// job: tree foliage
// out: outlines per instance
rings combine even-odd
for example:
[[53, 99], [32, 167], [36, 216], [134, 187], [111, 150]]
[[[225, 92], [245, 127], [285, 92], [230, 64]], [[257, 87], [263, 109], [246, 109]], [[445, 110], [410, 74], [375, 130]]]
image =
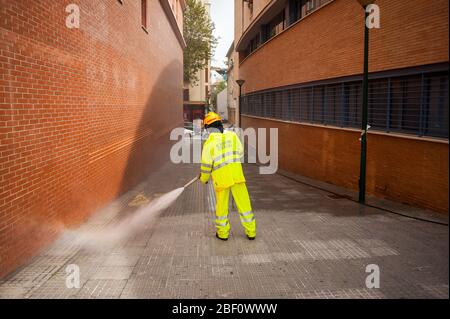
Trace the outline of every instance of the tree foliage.
[[215, 90], [216, 94], [218, 94], [222, 91], [227, 87], [227, 85], [226, 80], [225, 82], [224, 80], [220, 82], [216, 85]]
[[213, 35], [214, 25], [209, 16], [205, 8], [201, 2], [197, 0], [186, 0], [187, 6], [184, 17], [184, 37], [187, 46], [184, 52], [184, 77], [185, 81], [196, 82], [198, 81], [197, 73], [206, 67], [213, 54], [215, 48], [217, 44], [217, 40]]

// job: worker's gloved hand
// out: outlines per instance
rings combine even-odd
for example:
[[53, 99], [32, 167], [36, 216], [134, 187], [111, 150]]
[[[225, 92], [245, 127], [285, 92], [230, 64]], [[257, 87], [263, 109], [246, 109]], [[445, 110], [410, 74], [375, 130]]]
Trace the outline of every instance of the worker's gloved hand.
[[203, 180], [202, 182], [201, 176], [201, 172], [198, 177], [199, 180], [204, 184], [208, 184], [208, 182], [209, 180], [205, 182]]

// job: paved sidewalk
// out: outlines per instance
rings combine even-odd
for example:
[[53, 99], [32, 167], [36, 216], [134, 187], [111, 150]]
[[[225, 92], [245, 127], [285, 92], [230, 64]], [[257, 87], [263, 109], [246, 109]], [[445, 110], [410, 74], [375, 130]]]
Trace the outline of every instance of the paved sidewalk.
[[[212, 188], [197, 183], [185, 191], [178, 200], [142, 233], [99, 254], [78, 246], [71, 236], [63, 235], [57, 242], [26, 265], [0, 282], [0, 298], [449, 298], [448, 273], [448, 227], [420, 221], [386, 213], [372, 208], [364, 208], [346, 199], [334, 199], [330, 194], [299, 183], [279, 175], [258, 175], [256, 165], [245, 165], [245, 171], [257, 221], [257, 239], [250, 242], [246, 238], [234, 208], [230, 214], [232, 230], [229, 242], [216, 240], [213, 217], [214, 197]], [[147, 181], [109, 205], [80, 227], [84, 230], [99, 230], [118, 221], [136, 210], [128, 205], [139, 193], [152, 198], [182, 185], [198, 173], [198, 165], [167, 165]], [[81, 268], [81, 288], [66, 289], [66, 266], [74, 263]], [[366, 267], [369, 263], [380, 266], [381, 289], [366, 289]]]

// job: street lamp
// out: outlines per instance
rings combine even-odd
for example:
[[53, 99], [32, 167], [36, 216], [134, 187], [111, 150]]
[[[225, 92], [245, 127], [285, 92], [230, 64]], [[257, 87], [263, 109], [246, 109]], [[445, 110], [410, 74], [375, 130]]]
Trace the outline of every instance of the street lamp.
[[374, 3], [374, 0], [357, 0], [359, 4], [363, 7], [365, 13], [364, 18], [364, 64], [363, 87], [363, 99], [362, 122], [361, 147], [360, 169], [359, 188], [359, 203], [363, 204], [365, 203], [366, 187], [366, 167], [367, 145], [368, 116], [368, 89], [369, 57], [369, 29], [366, 22], [369, 15], [367, 11], [367, 6]]
[[237, 79], [236, 82], [239, 86], [239, 106], [238, 111], [239, 123], [239, 127], [242, 128], [241, 115], [242, 96], [242, 86], [244, 85], [245, 81], [246, 80], [241, 79]]

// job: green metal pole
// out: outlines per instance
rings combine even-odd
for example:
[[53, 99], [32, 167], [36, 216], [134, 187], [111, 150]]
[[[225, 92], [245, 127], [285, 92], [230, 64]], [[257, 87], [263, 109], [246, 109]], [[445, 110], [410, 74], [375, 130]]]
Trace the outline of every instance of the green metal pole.
[[362, 124], [361, 147], [360, 172], [359, 187], [359, 201], [361, 204], [365, 204], [366, 186], [366, 166], [367, 144], [367, 138], [368, 116], [368, 87], [369, 83], [368, 79], [369, 69], [369, 29], [366, 25], [366, 21], [369, 14], [366, 10], [366, 7], [364, 7], [365, 14], [364, 25], [365, 30], [364, 35], [364, 67], [363, 90], [363, 103]]
[[242, 89], [241, 91], [242, 85], [239, 85], [239, 110], [238, 108], [239, 114], [238, 113], [239, 121], [239, 128], [242, 128], [241, 115], [242, 98]]

